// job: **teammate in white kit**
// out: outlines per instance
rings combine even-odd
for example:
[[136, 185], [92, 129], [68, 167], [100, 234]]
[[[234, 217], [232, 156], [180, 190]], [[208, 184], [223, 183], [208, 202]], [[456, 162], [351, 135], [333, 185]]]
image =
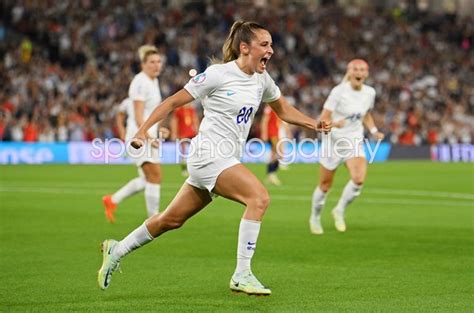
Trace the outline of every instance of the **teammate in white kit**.
[[[134, 77], [129, 88], [129, 98], [122, 103], [127, 112], [127, 125], [125, 139], [126, 143], [131, 140], [138, 129], [150, 115], [155, 107], [161, 104], [162, 97], [159, 87], [159, 82], [157, 78], [161, 72], [162, 66], [162, 61], [155, 46], [145, 45], [139, 48], [139, 55], [141, 62], [142, 71]], [[107, 195], [103, 197], [106, 218], [111, 222], [115, 221], [114, 213], [117, 207], [117, 204], [127, 197], [135, 193], [144, 189], [145, 199], [148, 217], [150, 217], [159, 212], [161, 173], [159, 161], [158, 150], [156, 142], [150, 142], [140, 150], [128, 149], [128, 154], [133, 160], [138, 168], [139, 176], [131, 180], [116, 192], [112, 195]], [[147, 131], [150, 138], [158, 138], [158, 125], [154, 125]]]
[[262, 219], [269, 204], [269, 193], [253, 173], [240, 163], [239, 159], [256, 112], [262, 102], [267, 102], [282, 120], [311, 129], [329, 131], [331, 126], [323, 123], [318, 128], [315, 120], [303, 114], [287, 103], [286, 99], [280, 95], [280, 91], [266, 71], [266, 64], [273, 53], [271, 35], [266, 29], [256, 23], [239, 21], [234, 23], [223, 47], [224, 63], [212, 65], [204, 72], [194, 77], [179, 91], [164, 101], [137, 132], [136, 139], [132, 144], [137, 147], [146, 139], [145, 133], [151, 126], [165, 118], [172, 110], [200, 97], [204, 110], [204, 117], [197, 136], [193, 138], [188, 161], [189, 177], [163, 213], [152, 217], [119, 242], [109, 239], [102, 243], [103, 263], [98, 275], [99, 286], [104, 289], [109, 286], [112, 273], [118, 268], [120, 259], [132, 251], [151, 241], [165, 232], [182, 226], [186, 220], [197, 213], [211, 202], [213, 195], [218, 195], [246, 205], [239, 229], [237, 253], [237, 265], [230, 282], [231, 290], [248, 294], [269, 295], [272, 291], [260, 283], [252, 273], [250, 263], [256, 247]]
[[310, 218], [310, 229], [313, 234], [323, 234], [320, 217], [328, 192], [332, 185], [335, 172], [340, 164], [345, 163], [351, 178], [346, 185], [336, 206], [332, 211], [336, 229], [343, 233], [346, 229], [344, 214], [345, 208], [359, 195], [366, 176], [367, 163], [363, 147], [363, 128], [364, 124], [376, 140], [382, 140], [385, 136], [376, 128], [370, 111], [373, 107], [376, 93], [374, 88], [364, 84], [369, 72], [368, 64], [364, 60], [355, 59], [348, 63], [346, 74], [342, 82], [331, 90], [330, 94], [324, 105], [320, 119], [324, 121], [332, 121], [333, 129], [330, 134], [323, 136], [323, 144], [320, 159], [320, 176], [319, 185], [315, 188], [312, 199], [312, 210]]

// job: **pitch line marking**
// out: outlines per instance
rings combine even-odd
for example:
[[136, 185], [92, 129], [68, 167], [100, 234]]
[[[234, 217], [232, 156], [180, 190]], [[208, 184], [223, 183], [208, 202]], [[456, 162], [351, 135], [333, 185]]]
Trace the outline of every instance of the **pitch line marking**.
[[[433, 205], [450, 206], [454, 207], [458, 206], [469, 207], [474, 207], [474, 203], [470, 202], [444, 201], [417, 200], [413, 199], [405, 199], [391, 198], [377, 199], [364, 197], [358, 200], [358, 202], [379, 204], [418, 205]], [[40, 187], [8, 187], [0, 186], [0, 191], [14, 193], [14, 192], [27, 193], [39, 193], [62, 194], [75, 194], [102, 195], [106, 192], [95, 188], [92, 192], [91, 190], [77, 189]], [[299, 201], [311, 203], [311, 196], [290, 195], [280, 194], [273, 194], [270, 198], [277, 200]], [[163, 192], [162, 195], [171, 195], [175, 192]]]
[[[474, 200], [474, 194], [466, 193], [460, 193], [440, 191], [420, 190], [401, 189], [377, 188], [367, 187], [367, 193], [380, 194], [407, 195], [434, 198], [432, 197], [470, 200]], [[41, 185], [41, 187], [60, 187], [65, 189], [70, 188], [93, 189], [95, 190], [99, 187], [103, 187], [109, 189], [113, 189], [116, 184], [117, 183], [101, 181], [103, 182], [88, 183], [88, 186], [84, 187], [83, 185], [77, 184], [77, 182], [69, 181], [54, 183], [49, 186], [43, 182], [39, 182], [36, 184], [32, 182], [25, 184], [21, 181], [15, 181], [14, 184], [21, 183], [22, 185], [14, 187], [27, 187], [36, 188], [36, 185]], [[182, 184], [172, 184], [168, 183], [162, 185], [162, 189], [176, 190], [178, 188], [182, 186]], [[277, 190], [299, 190], [301, 189], [293, 185], [289, 186], [283, 186], [277, 187]], [[1, 184], [0, 188], [10, 187], [9, 184]], [[343, 190], [335, 187], [332, 192], [337, 192]]]

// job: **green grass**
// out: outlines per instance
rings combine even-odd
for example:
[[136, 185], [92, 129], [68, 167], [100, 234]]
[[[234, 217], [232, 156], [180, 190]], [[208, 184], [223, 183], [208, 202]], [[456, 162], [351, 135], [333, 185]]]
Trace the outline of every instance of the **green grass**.
[[[445, 164], [425, 162], [390, 162], [370, 165], [368, 178], [362, 194], [348, 209], [347, 217], [348, 231], [343, 234], [335, 232], [329, 213], [348, 178], [346, 169], [340, 169], [323, 215], [324, 236], [309, 235], [308, 222], [310, 197], [317, 180], [317, 165], [292, 165], [290, 171], [279, 173], [285, 186], [269, 188], [273, 199], [264, 221], [253, 263], [253, 272], [274, 291], [271, 297], [252, 297], [232, 294], [227, 287], [234, 268], [238, 227], [243, 210], [241, 205], [219, 198], [179, 230], [168, 233], [122, 260], [123, 273], [114, 275], [111, 287], [105, 292], [98, 290], [96, 274], [101, 262], [99, 243], [106, 238], [120, 239], [143, 222], [146, 213], [143, 196], [139, 194], [122, 202], [116, 215], [118, 221], [114, 226], [105, 222], [101, 205], [101, 196], [114, 190], [136, 174], [134, 166], [0, 166], [0, 311], [158, 311], [162, 312], [203, 311], [220, 311], [299, 312], [305, 311], [364, 312], [394, 311], [429, 312], [474, 312], [474, 264], [473, 187], [474, 167], [470, 164]], [[162, 207], [169, 202], [183, 181], [177, 166], [163, 166]], [[259, 178], [264, 178], [264, 165], [249, 166]]]

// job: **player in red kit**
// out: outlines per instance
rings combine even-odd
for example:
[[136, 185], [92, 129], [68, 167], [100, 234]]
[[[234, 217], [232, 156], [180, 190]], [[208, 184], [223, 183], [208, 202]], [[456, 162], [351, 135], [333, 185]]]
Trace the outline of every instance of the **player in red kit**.
[[279, 138], [279, 134], [280, 120], [275, 112], [267, 105], [264, 110], [263, 116], [261, 122], [261, 136], [263, 141], [270, 143], [271, 147], [271, 157], [270, 161], [267, 166], [267, 182], [271, 184], [279, 186], [281, 182], [276, 174], [279, 166], [279, 157], [277, 149], [277, 145]]
[[186, 161], [185, 157], [190, 141], [197, 133], [199, 126], [199, 120], [196, 111], [191, 103], [186, 105], [175, 110], [171, 122], [172, 140], [179, 140], [180, 157], [180, 161], [182, 170], [182, 175], [187, 176], [188, 174], [186, 168]]

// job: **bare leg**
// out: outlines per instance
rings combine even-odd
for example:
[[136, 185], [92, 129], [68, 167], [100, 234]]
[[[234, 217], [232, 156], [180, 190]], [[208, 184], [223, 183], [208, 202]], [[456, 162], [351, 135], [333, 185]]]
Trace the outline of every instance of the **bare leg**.
[[237, 255], [237, 264], [234, 274], [231, 279], [230, 284], [231, 290], [251, 294], [256, 294], [267, 295], [271, 294], [271, 290], [263, 286], [251, 272], [251, 260], [255, 251], [260, 230], [261, 221], [270, 202], [268, 192], [262, 184], [254, 175], [251, 171], [241, 164], [238, 164], [223, 171], [218, 178], [214, 192], [224, 197], [241, 203], [246, 206], [239, 228]]
[[137, 228], [119, 242], [110, 239], [106, 240], [102, 243], [103, 261], [102, 266], [99, 270], [98, 275], [98, 282], [101, 289], [105, 289], [109, 286], [112, 274], [115, 271], [119, 268], [119, 263], [120, 259], [132, 251], [146, 244], [166, 231], [180, 227], [186, 220], [198, 212], [208, 204], [211, 200], [207, 191], [196, 188], [185, 183], [163, 214], [155, 215]]
[[184, 183], [180, 190], [164, 212], [161, 214], [157, 214], [151, 217], [117, 244], [113, 251], [115, 257], [119, 259], [136, 249], [144, 245], [167, 231], [181, 227], [185, 221], [205, 207], [211, 200], [208, 192], [194, 187]]
[[248, 220], [261, 221], [268, 206], [270, 201], [269, 195], [267, 190], [251, 171], [241, 164], [238, 164], [223, 171], [219, 176], [215, 187], [213, 191], [218, 194], [224, 197], [246, 205], [246, 209], [244, 213], [243, 218]]
[[186, 183], [185, 182], [179, 191], [163, 213], [149, 218], [145, 223], [150, 234], [155, 238], [167, 231], [181, 227], [185, 221], [197, 213], [212, 201], [208, 191], [206, 190], [199, 189]]
[[156, 184], [160, 184], [162, 179], [161, 171], [161, 167], [159, 163], [155, 163], [145, 162], [141, 167], [144, 173], [147, 182], [153, 183]]
[[367, 169], [367, 161], [366, 159], [361, 157], [356, 157], [358, 158], [353, 158], [346, 161], [346, 165], [349, 171], [351, 178], [352, 181], [357, 185], [362, 185], [364, 182], [366, 177]]

